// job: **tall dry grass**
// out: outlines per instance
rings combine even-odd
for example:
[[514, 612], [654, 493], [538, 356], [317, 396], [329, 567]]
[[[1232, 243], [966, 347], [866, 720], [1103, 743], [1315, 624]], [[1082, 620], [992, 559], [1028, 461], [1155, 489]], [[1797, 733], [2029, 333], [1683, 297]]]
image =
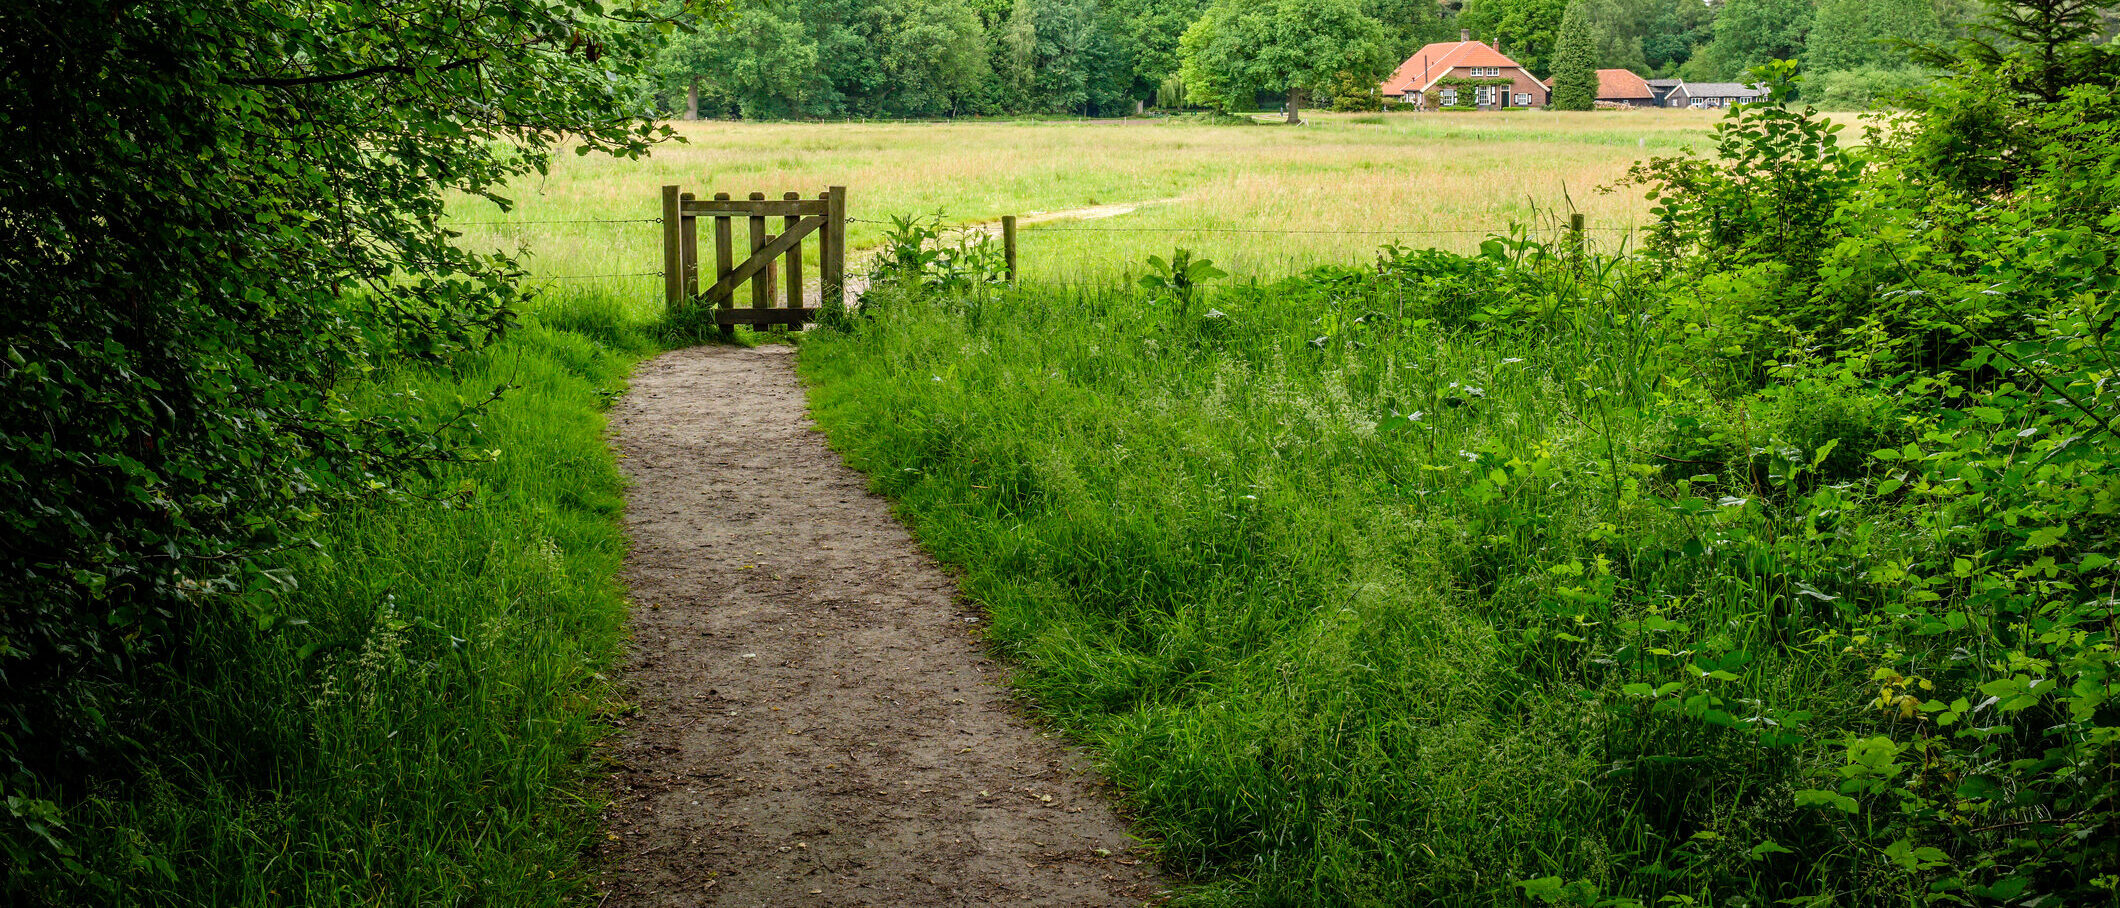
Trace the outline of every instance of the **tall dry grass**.
[[[548, 177], [516, 187], [512, 212], [468, 199], [456, 209], [471, 239], [528, 254], [537, 274], [579, 284], [577, 275], [646, 274], [660, 268], [659, 233], [655, 224], [544, 224], [553, 220], [657, 217], [660, 186], [672, 182], [699, 192], [814, 192], [830, 185], [848, 185], [852, 216], [878, 222], [890, 215], [941, 212], [953, 224], [1116, 203], [1162, 202], [1125, 215], [1086, 222], [1054, 221], [1025, 229], [1022, 258], [1026, 279], [1041, 281], [1111, 280], [1147, 255], [1186, 245], [1244, 274], [1274, 275], [1325, 262], [1365, 258], [1383, 241], [1468, 250], [1488, 231], [1570, 210], [1583, 211], [1597, 229], [1641, 223], [1647, 210], [1638, 193], [1600, 193], [1635, 160], [1702, 144], [1716, 113], [1690, 110], [1582, 113], [1528, 111], [1485, 114], [1317, 114], [1307, 127], [1204, 123], [1198, 120], [901, 122], [862, 124], [680, 123], [684, 143], [666, 145], [645, 161], [563, 157]], [[659, 297], [657, 277], [591, 279], [651, 307]], [[857, 250], [880, 239], [881, 225], [857, 221], [849, 232]]]

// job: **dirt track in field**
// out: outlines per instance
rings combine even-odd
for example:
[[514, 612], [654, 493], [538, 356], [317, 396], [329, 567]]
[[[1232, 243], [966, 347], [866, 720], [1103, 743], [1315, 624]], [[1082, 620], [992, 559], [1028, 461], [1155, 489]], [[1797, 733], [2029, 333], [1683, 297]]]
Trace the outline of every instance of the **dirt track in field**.
[[845, 466], [809, 421], [789, 346], [677, 350], [642, 365], [612, 419], [631, 487], [626, 521], [634, 545], [625, 574], [633, 595], [633, 648], [625, 679], [638, 710], [606, 752], [616, 761], [599, 882], [608, 906], [1130, 906], [1155, 901], [1163, 889], [1156, 872], [1077, 755], [1027, 721], [977, 638], [984, 616], [959, 600], [953, 580], [921, 551], [860, 474]]
[[[1187, 197], [1171, 197], [1134, 202], [1109, 204], [1053, 211], [1032, 211], [1017, 217], [1019, 227], [1063, 221], [1092, 221], [1131, 214], [1143, 208], [1187, 201]], [[879, 246], [852, 252], [851, 276], [846, 286], [850, 298], [857, 301], [869, 284], [868, 272], [871, 259], [882, 251]], [[984, 235], [997, 241], [1002, 237], [1003, 225], [999, 219], [968, 224], [956, 229]], [[807, 305], [821, 305], [820, 291], [812, 286], [807, 295]]]

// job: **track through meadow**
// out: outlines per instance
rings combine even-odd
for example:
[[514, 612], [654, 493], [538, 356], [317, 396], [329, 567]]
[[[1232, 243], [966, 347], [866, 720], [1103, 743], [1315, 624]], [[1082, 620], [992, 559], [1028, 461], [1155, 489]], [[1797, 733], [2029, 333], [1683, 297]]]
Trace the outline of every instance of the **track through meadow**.
[[[1149, 207], [1167, 205], [1188, 201], [1187, 197], [1180, 196], [1121, 203], [1114, 203], [1051, 211], [1032, 211], [1018, 216], [1018, 227], [1065, 221], [1092, 221], [1128, 215]], [[883, 246], [871, 246], [853, 251], [851, 275], [845, 287], [850, 301], [856, 304], [869, 285], [869, 272], [873, 267], [875, 258], [884, 252]], [[980, 235], [997, 242], [1003, 238], [1003, 223], [998, 218], [954, 226], [949, 230], [971, 235]], [[807, 289], [806, 305], [821, 305], [821, 290], [814, 284]]]
[[983, 618], [855, 471], [845, 466], [810, 422], [790, 347], [705, 346], [671, 352], [641, 365], [612, 419], [630, 488], [626, 524], [634, 544], [625, 574], [634, 602], [628, 684], [638, 709], [607, 753], [616, 764], [601, 860], [603, 897], [609, 906], [769, 906], [1142, 905], [1163, 892], [1155, 870], [1080, 757], [1025, 718], [978, 639]]

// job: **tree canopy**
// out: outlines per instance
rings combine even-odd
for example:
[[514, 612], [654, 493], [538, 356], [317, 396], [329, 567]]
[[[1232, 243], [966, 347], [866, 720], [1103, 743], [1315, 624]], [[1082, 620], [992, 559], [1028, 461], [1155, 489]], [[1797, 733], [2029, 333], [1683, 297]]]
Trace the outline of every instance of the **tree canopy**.
[[[1207, 96], [1182, 91], [1180, 38], [1211, 13], [1207, 0], [761, 0], [673, 44], [657, 65], [652, 92], [668, 111], [683, 110], [687, 89], [697, 84], [709, 114], [751, 117], [914, 117], [1035, 113], [1107, 115], [1131, 113], [1136, 101], [1169, 105], [1204, 103]], [[1768, 59], [1802, 59], [1813, 71], [1850, 73], [1835, 78], [1836, 98], [1877, 98], [1889, 87], [1934, 77], [1934, 68], [1903, 72], [1910, 64], [1904, 45], [1963, 35], [1977, 8], [1971, 0], [1579, 0], [1595, 68], [1625, 68], [1649, 77], [1679, 76], [1700, 81], [1734, 80]], [[1320, 42], [1307, 48], [1334, 83], [1335, 100], [1359, 101], [1373, 48], [1395, 63], [1429, 43], [1453, 40], [1461, 29], [1497, 47], [1540, 77], [1555, 74], [1554, 55], [1570, 0], [1353, 0], [1353, 12], [1373, 25], [1345, 31], [1345, 43]], [[1223, 11], [1204, 33], [1249, 29], [1265, 21], [1237, 24]], [[1238, 78], [1235, 56], [1198, 72]], [[1332, 4], [1324, 27], [1344, 30], [1346, 7]], [[2040, 0], [2084, 5], [2096, 20], [2098, 5], [2085, 0]]]
[[1475, 39], [1498, 45], [1513, 59], [1535, 74], [1547, 74], [1550, 70], [1550, 60], [1568, 0], [1468, 0], [1457, 21]]
[[1348, 72], [1372, 81], [1383, 76], [1396, 61], [1391, 58], [1383, 28], [1352, 0], [1217, 0], [1186, 33], [1180, 44], [1181, 72], [1188, 93], [1202, 104], [1229, 111], [1247, 109], [1259, 93], [1273, 91], [1328, 92], [1337, 73]]
[[1868, 67], [1899, 68], [1908, 64], [1907, 45], [1937, 42], [1944, 37], [1944, 27], [1931, 0], [1819, 0], [1803, 58], [1806, 68], [1815, 74]]
[[1598, 35], [1586, 12], [1587, 0], [1572, 0], [1564, 16], [1552, 62], [1552, 104], [1555, 109], [1581, 111], [1593, 109], [1598, 94], [1599, 80], [1596, 73]]
[[1812, 22], [1812, 0], [1728, 0], [1716, 15], [1712, 40], [1691, 62], [1696, 66], [1685, 76], [1701, 80], [1735, 78], [1751, 68], [1773, 60], [1801, 58]]

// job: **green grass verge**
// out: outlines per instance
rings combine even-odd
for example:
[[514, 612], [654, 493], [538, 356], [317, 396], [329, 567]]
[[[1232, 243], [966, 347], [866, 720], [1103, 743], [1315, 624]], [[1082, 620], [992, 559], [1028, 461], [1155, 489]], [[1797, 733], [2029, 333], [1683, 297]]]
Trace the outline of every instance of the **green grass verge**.
[[591, 294], [552, 302], [506, 340], [450, 370], [407, 369], [377, 381], [378, 392], [412, 390], [428, 407], [481, 398], [501, 383], [518, 386], [479, 418], [479, 448], [499, 451], [490, 462], [450, 466], [410, 485], [407, 498], [364, 504], [322, 519], [317, 550], [287, 563], [294, 586], [278, 601], [279, 625], [265, 632], [245, 618], [201, 630], [180, 666], [139, 686], [159, 720], [140, 741], [137, 779], [112, 781], [67, 813], [77, 866], [15, 895], [33, 901], [143, 905], [553, 905], [575, 903], [586, 890], [579, 859], [596, 830], [584, 763], [610, 698], [605, 676], [622, 636], [626, 601], [614, 578], [624, 554], [622, 481], [605, 438], [605, 408], [634, 362], [658, 348], [655, 339], [610, 301]]
[[[1765, 748], [1737, 729], [1670, 717], [1622, 690], [1702, 669], [1732, 710], [1812, 709], [1822, 725], [1864, 701], [1863, 680], [1821, 649], [1779, 645], [1762, 573], [1782, 568], [1738, 544], [1695, 558], [1679, 549], [1692, 531], [1641, 495], [1636, 449], [1658, 443], [1649, 405], [1685, 403], [1687, 365], [1642, 354], [1628, 318], [1585, 318], [1556, 336], [1478, 344], [1421, 320], [1378, 319], [1392, 302], [1229, 292], [1185, 314], [1128, 292], [1021, 291], [996, 298], [884, 300], [855, 329], [808, 338], [800, 364], [831, 442], [891, 496], [929, 549], [964, 569], [966, 590], [992, 612], [992, 639], [1026, 666], [1020, 681], [1059, 724], [1090, 743], [1177, 871], [1199, 874], [1198, 905], [1522, 905], [1516, 882], [1552, 875], [1633, 896], [1742, 893], [1748, 905], [1816, 888], [1818, 869], [1747, 851], [1762, 841], [1823, 839], [1815, 822], [1790, 810], [1791, 777], [1824, 746]], [[1654, 594], [1611, 604], [1616, 572]], [[1604, 614], [1599, 627], [1570, 626], [1566, 615]]]

